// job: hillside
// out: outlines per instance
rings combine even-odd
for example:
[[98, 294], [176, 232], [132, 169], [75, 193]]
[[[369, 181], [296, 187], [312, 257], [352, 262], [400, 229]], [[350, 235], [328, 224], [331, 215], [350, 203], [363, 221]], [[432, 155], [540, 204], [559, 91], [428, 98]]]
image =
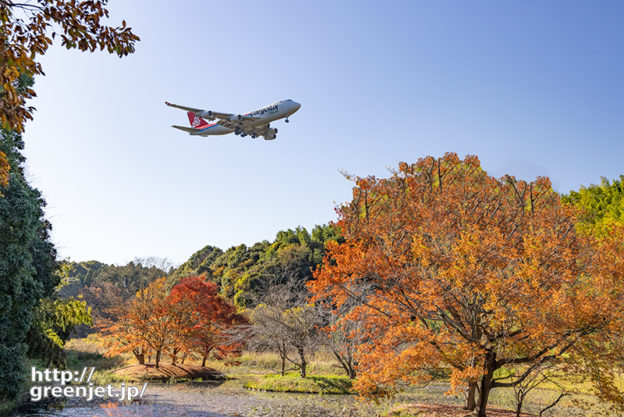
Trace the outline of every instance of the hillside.
[[64, 298], [72, 297], [84, 299], [92, 310], [95, 325], [93, 329], [82, 325], [76, 328], [76, 336], [83, 337], [95, 331], [97, 326], [115, 319], [114, 314], [111, 310], [133, 298], [137, 292], [163, 276], [167, 277], [166, 284], [170, 289], [184, 276], [203, 276], [217, 284], [220, 294], [231, 300], [240, 307], [253, 305], [263, 292], [267, 282], [286, 277], [294, 277], [299, 280], [306, 281], [312, 278], [312, 270], [321, 262], [327, 241], [338, 239], [338, 234], [333, 227], [326, 225], [313, 227], [311, 233], [302, 227], [278, 232], [272, 242], [266, 241], [258, 242], [251, 246], [241, 244], [225, 250], [209, 245], [197, 251], [184, 263], [175, 269], [168, 268], [166, 262], [153, 259], [134, 261], [122, 266], [110, 265], [95, 260], [80, 262], [66, 262], [63, 267], [65, 272], [65, 284], [59, 291], [59, 297]]

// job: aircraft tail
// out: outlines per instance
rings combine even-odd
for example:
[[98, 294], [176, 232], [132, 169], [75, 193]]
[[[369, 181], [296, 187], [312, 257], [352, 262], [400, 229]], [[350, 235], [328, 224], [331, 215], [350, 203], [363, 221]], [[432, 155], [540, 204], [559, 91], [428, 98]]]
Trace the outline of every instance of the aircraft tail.
[[206, 121], [194, 113], [189, 111], [187, 114], [192, 128], [197, 129], [201, 129], [209, 125]]

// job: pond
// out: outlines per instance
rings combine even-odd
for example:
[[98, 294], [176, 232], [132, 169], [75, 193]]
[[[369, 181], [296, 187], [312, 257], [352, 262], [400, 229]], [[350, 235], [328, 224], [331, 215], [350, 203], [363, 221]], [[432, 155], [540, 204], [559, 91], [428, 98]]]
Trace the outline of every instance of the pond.
[[[449, 385], [435, 383], [400, 394], [390, 401], [379, 404], [359, 400], [355, 395], [332, 395], [277, 393], [247, 390], [237, 381], [233, 380], [220, 384], [209, 383], [163, 384], [148, 384], [143, 400], [129, 404], [112, 401], [87, 402], [83, 400], [71, 399], [48, 404], [30, 403], [19, 409], [13, 416], [18, 417], [34, 416], [59, 417], [200, 417], [226, 417], [237, 416], [260, 417], [376, 417], [382, 415], [397, 404], [414, 403], [435, 403], [463, 404], [463, 395], [450, 396], [444, 395]], [[585, 416], [587, 413], [575, 407], [572, 403], [562, 402], [561, 406], [551, 412], [548, 416]], [[493, 395], [492, 403], [507, 408], [513, 408], [509, 394], [501, 391]], [[534, 412], [553, 399], [554, 392], [545, 391], [538, 396], [540, 405], [536, 402], [530, 411]]]
[[148, 385], [144, 398], [131, 404], [114, 401], [88, 401], [76, 399], [67, 399], [55, 402], [26, 404], [15, 413], [15, 417], [35, 416], [76, 417], [140, 417], [145, 416], [192, 417], [201, 416], [214, 417], [239, 416], [262, 417], [266, 416], [277, 417], [339, 417], [360, 416], [365, 417], [378, 415], [379, 406], [359, 401], [355, 396], [343, 395], [328, 395], [273, 393], [247, 390], [234, 383], [227, 383], [219, 385], [206, 384], [154, 384]]

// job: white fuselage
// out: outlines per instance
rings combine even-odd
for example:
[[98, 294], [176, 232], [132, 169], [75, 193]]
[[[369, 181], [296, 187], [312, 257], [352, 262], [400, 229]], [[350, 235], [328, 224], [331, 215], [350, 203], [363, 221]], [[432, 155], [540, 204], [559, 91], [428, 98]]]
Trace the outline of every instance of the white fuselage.
[[[251, 116], [258, 119], [246, 123], [247, 128], [259, 127], [279, 119], [286, 118], [296, 112], [302, 105], [292, 100], [283, 100], [278, 102], [253, 111], [242, 116]], [[190, 134], [195, 135], [203, 136], [216, 135], [222, 135], [234, 132], [236, 130], [219, 124], [220, 123], [212, 123]], [[210, 120], [214, 119], [209, 111], [198, 114], [201, 117]], [[231, 121], [235, 123], [237, 116], [233, 116]]]

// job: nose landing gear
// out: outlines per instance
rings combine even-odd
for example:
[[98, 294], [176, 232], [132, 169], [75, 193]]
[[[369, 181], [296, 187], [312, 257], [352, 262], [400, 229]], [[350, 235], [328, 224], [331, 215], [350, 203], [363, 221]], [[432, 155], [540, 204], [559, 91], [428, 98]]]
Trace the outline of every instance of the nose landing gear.
[[285, 120], [286, 123], [289, 123], [289, 119], [287, 117]]

